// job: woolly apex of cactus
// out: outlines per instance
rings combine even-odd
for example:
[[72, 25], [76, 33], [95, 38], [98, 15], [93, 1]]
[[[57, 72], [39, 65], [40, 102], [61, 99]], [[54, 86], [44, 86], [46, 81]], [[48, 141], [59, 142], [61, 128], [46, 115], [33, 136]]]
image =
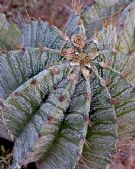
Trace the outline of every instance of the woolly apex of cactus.
[[[33, 21], [29, 24], [25, 25], [22, 31], [23, 35], [21, 40], [23, 48], [21, 50], [13, 51], [1, 56], [1, 77], [0, 88], [1, 104], [0, 125], [1, 127], [0, 136], [7, 139], [14, 141], [13, 160], [13, 166], [10, 168], [17, 168], [23, 165], [26, 166], [31, 162], [36, 162], [40, 169], [46, 168], [49, 169], [70, 169], [83, 167], [84, 168], [92, 168], [96, 169], [105, 168], [110, 161], [112, 154], [116, 151], [117, 145], [117, 139], [121, 139], [125, 143], [134, 136], [135, 120], [135, 99], [133, 82], [135, 70], [134, 61], [134, 51], [130, 53], [128, 47], [123, 48], [124, 43], [118, 40], [121, 36], [126, 42], [133, 41], [134, 37], [132, 33], [129, 40], [126, 35], [131, 26], [120, 29], [112, 25], [103, 26], [102, 30], [95, 33], [90, 39], [88, 33], [86, 35], [84, 30], [88, 28], [83, 23], [80, 14], [73, 12], [65, 28], [64, 34], [54, 26], [49, 26], [46, 22], [40, 21]], [[124, 19], [120, 19], [119, 23], [131, 22], [135, 28], [133, 21]], [[131, 9], [135, 8], [135, 3], [131, 3], [125, 10], [130, 7]], [[119, 19], [124, 15], [121, 11]], [[130, 17], [130, 10], [128, 10], [128, 14]]]

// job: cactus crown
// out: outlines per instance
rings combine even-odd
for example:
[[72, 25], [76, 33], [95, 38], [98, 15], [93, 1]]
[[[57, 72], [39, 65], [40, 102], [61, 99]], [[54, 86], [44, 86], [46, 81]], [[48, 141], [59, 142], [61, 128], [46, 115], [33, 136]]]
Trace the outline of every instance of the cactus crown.
[[[129, 0], [125, 1], [104, 1], [97, 0], [93, 5], [82, 9], [82, 4], [77, 9], [75, 5], [63, 32], [43, 21], [32, 21], [28, 24], [22, 25], [21, 49], [10, 51], [0, 56], [1, 67], [0, 84], [1, 109], [0, 116], [0, 127], [1, 125], [0, 137], [10, 140], [14, 142], [13, 157], [13, 163], [11, 169], [16, 169], [22, 166], [28, 166], [26, 165], [34, 161], [40, 169], [75, 169], [83, 168], [104, 169], [110, 162], [111, 157], [119, 146], [117, 139], [124, 144], [134, 137], [135, 133], [134, 129], [135, 125], [135, 97], [134, 93], [135, 59], [134, 46], [135, 48], [135, 23], [133, 19], [135, 14], [135, 3]], [[121, 10], [117, 10], [117, 5], [122, 6]], [[117, 22], [111, 22], [115, 17], [117, 18]], [[112, 11], [117, 13], [112, 16]], [[99, 11], [100, 17], [98, 15]]]

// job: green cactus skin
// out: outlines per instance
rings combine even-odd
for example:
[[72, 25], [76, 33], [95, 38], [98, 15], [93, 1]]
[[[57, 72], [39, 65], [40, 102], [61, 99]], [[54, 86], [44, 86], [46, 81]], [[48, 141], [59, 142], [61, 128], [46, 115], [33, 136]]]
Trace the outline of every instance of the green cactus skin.
[[[121, 140], [125, 144], [135, 136], [135, 96], [134, 92], [135, 60], [134, 44], [135, 38], [135, 24], [134, 20], [135, 10], [135, 2], [128, 1], [123, 10], [119, 12], [117, 24], [110, 24], [102, 26], [100, 31], [92, 34], [88, 23], [93, 23], [88, 18], [86, 8], [80, 12], [73, 10], [73, 11], [66, 25], [63, 33], [54, 26], [50, 26], [47, 22], [39, 21], [30, 21], [32, 22], [23, 26], [21, 42], [22, 49], [18, 50], [14, 50], [0, 56], [1, 69], [0, 80], [1, 113], [0, 114], [0, 137], [14, 142], [13, 157], [13, 165], [8, 168], [15, 169], [26, 165], [34, 161], [40, 169], [105, 169], [111, 161], [111, 157], [115, 152], [117, 148], [117, 140]], [[105, 9], [99, 6], [102, 14], [109, 9], [114, 10], [116, 3], [105, 2]], [[97, 0], [89, 10], [96, 8], [102, 2]], [[81, 19], [87, 19], [87, 24]], [[123, 2], [124, 1], [120, 1], [120, 6]], [[121, 25], [127, 25], [122, 28]], [[97, 29], [95, 24], [95, 31]]]
[[4, 14], [0, 14], [0, 53], [4, 50], [6, 54], [6, 51], [14, 50], [18, 48], [17, 47], [19, 44], [19, 39], [21, 36], [21, 32], [17, 26], [16, 24], [12, 23], [8, 23], [6, 20], [6, 18]]

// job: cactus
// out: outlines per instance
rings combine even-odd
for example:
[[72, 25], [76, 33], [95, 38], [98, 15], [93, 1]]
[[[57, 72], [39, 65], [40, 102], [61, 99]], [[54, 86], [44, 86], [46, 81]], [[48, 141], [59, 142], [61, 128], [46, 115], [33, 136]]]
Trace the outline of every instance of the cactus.
[[17, 26], [16, 24], [7, 22], [6, 19], [5, 15], [4, 14], [0, 14], [0, 52], [2, 53], [6, 53], [7, 51], [17, 49], [17, 47], [19, 44], [19, 37], [21, 37], [21, 32]]
[[[103, 21], [110, 18], [111, 20], [116, 18], [115, 17], [128, 5], [128, 4], [134, 1], [134, 0], [102, 0], [95, 0], [95, 5], [88, 7], [85, 8], [82, 14], [83, 18], [84, 16], [84, 21], [86, 33], [88, 38], [89, 38], [95, 33], [95, 27], [98, 31], [102, 29]], [[89, 31], [90, 30], [92, 31]]]
[[[111, 23], [107, 20], [98, 32], [95, 24], [95, 33], [92, 33], [85, 21], [88, 23], [87, 11], [97, 7], [101, 1], [97, 0], [93, 6], [89, 8], [82, 8], [82, 5], [77, 6], [75, 4], [71, 15], [65, 27], [63, 33], [54, 26], [50, 26], [47, 22], [39, 21], [31, 21], [31, 23], [23, 25], [21, 43], [22, 49], [10, 51], [6, 54], [2, 54], [0, 58], [1, 62], [0, 91], [1, 102], [0, 125], [0, 137], [14, 142], [13, 155], [13, 162], [9, 169], [16, 169], [26, 165], [34, 161], [39, 169], [78, 169], [82, 168], [89, 169], [103, 169], [109, 166], [112, 157], [119, 145], [118, 140], [124, 145], [135, 136], [135, 90], [134, 86], [135, 72], [135, 24], [134, 20], [135, 10], [135, 2], [129, 1], [117, 15], [117, 23]], [[106, 8], [101, 8], [101, 15], [109, 9], [115, 10], [116, 2], [110, 0], [111, 7], [106, 1]], [[92, 23], [90, 19], [89, 23]]]

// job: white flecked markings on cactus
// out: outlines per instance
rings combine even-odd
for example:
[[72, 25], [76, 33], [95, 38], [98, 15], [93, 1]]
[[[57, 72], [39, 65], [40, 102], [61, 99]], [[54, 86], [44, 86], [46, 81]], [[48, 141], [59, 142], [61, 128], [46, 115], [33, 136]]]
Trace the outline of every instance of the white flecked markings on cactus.
[[[13, 51], [1, 57], [2, 69], [0, 87], [0, 94], [3, 100], [1, 102], [0, 125], [2, 129], [0, 132], [1, 137], [14, 141], [13, 158], [13, 164], [11, 168], [18, 166], [26, 166], [31, 162], [35, 162], [40, 169], [75, 169], [82, 168], [86, 169], [90, 168], [97, 169], [105, 168], [110, 161], [112, 155], [115, 151], [117, 147], [117, 139], [122, 139], [124, 144], [134, 136], [135, 120], [135, 101], [133, 80], [135, 71], [134, 61], [133, 38], [133, 29], [129, 39], [127, 37], [128, 31], [135, 27], [134, 23], [131, 19], [134, 12], [135, 4], [133, 1], [125, 10], [129, 12], [127, 18], [130, 18], [131, 25], [125, 29], [104, 21], [101, 31], [96, 31], [93, 36], [83, 20], [82, 13], [83, 9], [81, 4], [77, 7], [74, 3], [74, 10], [76, 7], [78, 11], [73, 10], [68, 22], [63, 32], [43, 21], [34, 21], [23, 26], [22, 49], [18, 51]], [[111, 9], [115, 9], [116, 2], [110, 0], [110, 5], [107, 3], [105, 14]], [[120, 20], [118, 24], [127, 23], [124, 10], [120, 14]], [[93, 8], [100, 4], [101, 5], [105, 4], [98, 0]], [[120, 36], [124, 40], [126, 37], [126, 43], [120, 41]], [[130, 47], [127, 44], [132, 44]], [[105, 9], [103, 9], [102, 15]]]

